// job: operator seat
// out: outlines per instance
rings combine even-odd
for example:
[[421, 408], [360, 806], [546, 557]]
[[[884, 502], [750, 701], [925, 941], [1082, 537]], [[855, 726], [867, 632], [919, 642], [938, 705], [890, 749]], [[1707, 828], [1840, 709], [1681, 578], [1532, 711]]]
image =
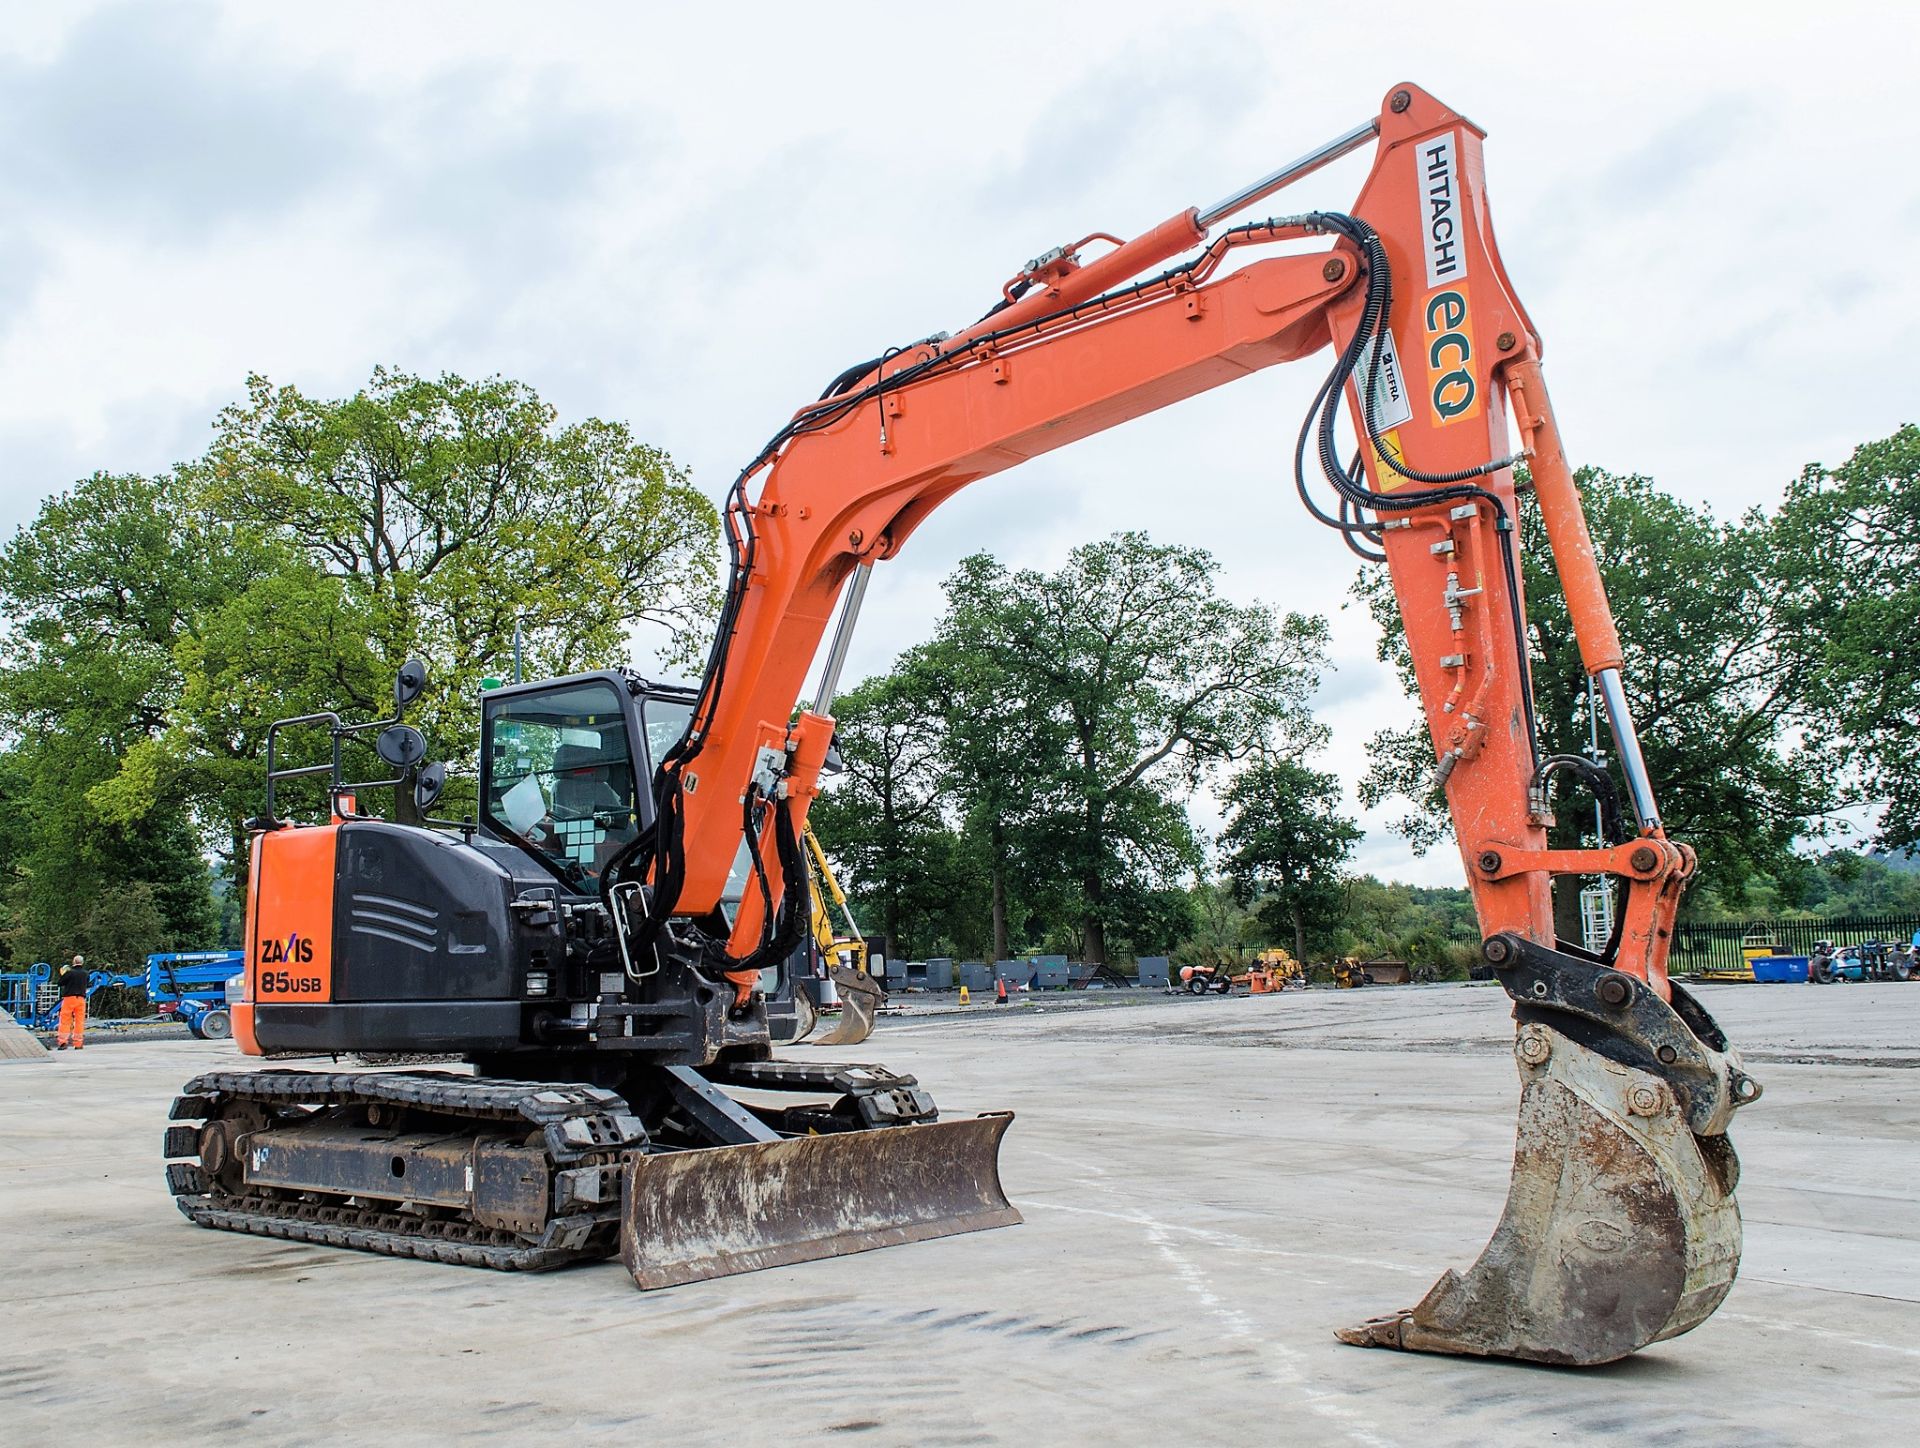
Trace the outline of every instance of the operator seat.
[[[572, 744], [558, 746], [553, 759], [554, 776], [550, 806], [564, 852], [597, 876], [614, 852], [635, 834], [636, 822], [632, 815], [633, 801], [612, 786], [611, 777], [615, 764], [592, 746]], [[596, 814], [610, 816], [608, 824], [596, 819]]]

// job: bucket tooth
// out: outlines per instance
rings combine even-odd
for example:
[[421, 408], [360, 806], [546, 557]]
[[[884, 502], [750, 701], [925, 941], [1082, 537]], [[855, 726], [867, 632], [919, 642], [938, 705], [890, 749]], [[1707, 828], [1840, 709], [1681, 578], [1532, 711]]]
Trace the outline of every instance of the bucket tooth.
[[620, 1237], [622, 1261], [643, 1290], [1020, 1223], [1000, 1184], [997, 1155], [1010, 1112], [961, 1120], [813, 1135], [710, 1149], [632, 1155], [627, 1162]]
[[1336, 1333], [1347, 1344], [1580, 1365], [1610, 1363], [1650, 1343], [1686, 1332], [1712, 1314], [1733, 1284], [1741, 1251], [1740, 1219], [1733, 1193], [1739, 1166], [1725, 1135], [1696, 1137], [1672, 1089], [1660, 1077], [1610, 1059], [1541, 1023], [1528, 1023], [1515, 1039], [1522, 1089], [1512, 1180], [1503, 1217], [1479, 1259], [1464, 1273], [1448, 1270], [1416, 1306]]

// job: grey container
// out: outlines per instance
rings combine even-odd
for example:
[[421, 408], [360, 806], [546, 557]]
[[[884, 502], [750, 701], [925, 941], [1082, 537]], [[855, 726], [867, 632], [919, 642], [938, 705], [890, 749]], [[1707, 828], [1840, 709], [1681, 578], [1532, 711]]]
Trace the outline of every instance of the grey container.
[[1065, 989], [1071, 985], [1072, 975], [1066, 956], [1062, 955], [1040, 956], [1034, 960], [1035, 972], [1033, 983], [1036, 989]]
[[1167, 985], [1169, 978], [1169, 958], [1158, 956], [1140, 957], [1137, 963], [1137, 981], [1143, 987], [1154, 986], [1163, 987]]
[[1035, 963], [1027, 960], [997, 961], [993, 967], [993, 976], [997, 979], [1005, 979], [1010, 989], [1016, 989], [1022, 986], [1031, 984], [1035, 975]]

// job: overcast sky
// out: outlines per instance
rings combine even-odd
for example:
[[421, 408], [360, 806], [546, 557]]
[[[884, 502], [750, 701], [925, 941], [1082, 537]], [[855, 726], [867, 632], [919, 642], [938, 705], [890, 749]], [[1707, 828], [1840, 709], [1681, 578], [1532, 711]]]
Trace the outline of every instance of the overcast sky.
[[[347, 395], [378, 365], [524, 379], [562, 411], [626, 419], [716, 495], [780, 420], [850, 361], [976, 317], [1025, 257], [1097, 229], [1129, 234], [1224, 193], [1373, 114], [1392, 83], [1413, 79], [1481, 124], [1501, 246], [1519, 295], [1543, 333], [1557, 408], [1575, 460], [1638, 472], [1726, 514], [1773, 501], [1796, 471], [1913, 420], [1920, 194], [1911, 71], [1920, 43], [1913, 7], [1749, 3], [1510, 7], [1385, 3], [1340, 7], [1270, 4], [554, 4], [0, 4], [0, 531], [93, 470], [156, 470], [203, 449], [212, 417], [254, 370], [320, 395]], [[1214, 550], [1233, 595], [1332, 615], [1335, 662], [1319, 706], [1335, 737], [1324, 762], [1353, 786], [1372, 730], [1412, 717], [1360, 609], [1344, 605], [1353, 561], [1291, 496], [1291, 440], [1324, 370], [1319, 363], [1271, 371], [980, 484], [950, 503], [874, 581], [849, 677], [874, 671], [931, 627], [941, 579], [964, 554], [987, 548], [1013, 566], [1057, 567], [1073, 544], [1129, 527]], [[1461, 878], [1451, 850], [1415, 860], [1380, 813], [1359, 855], [1362, 867], [1424, 883]], [[1367, 164], [1363, 155], [1302, 183], [1285, 209], [1348, 205]]]

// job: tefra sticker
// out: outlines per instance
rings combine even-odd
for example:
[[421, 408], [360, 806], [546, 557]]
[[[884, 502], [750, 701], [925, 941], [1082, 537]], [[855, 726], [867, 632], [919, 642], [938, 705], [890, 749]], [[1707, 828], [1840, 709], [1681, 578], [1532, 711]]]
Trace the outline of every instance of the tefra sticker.
[[[1383, 328], [1361, 349], [1353, 375], [1357, 396], [1369, 376], [1373, 377], [1371, 425], [1380, 432], [1403, 425], [1411, 420], [1413, 414], [1404, 374], [1391, 331]], [[1380, 359], [1377, 372], [1373, 370], [1376, 352]]]

